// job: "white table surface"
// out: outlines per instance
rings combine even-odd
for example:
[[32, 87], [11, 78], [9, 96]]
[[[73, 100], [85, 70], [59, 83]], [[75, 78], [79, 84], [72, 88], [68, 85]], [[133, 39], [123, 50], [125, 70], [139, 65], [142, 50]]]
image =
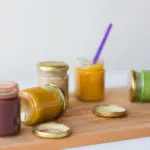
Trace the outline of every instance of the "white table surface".
[[[141, 138], [129, 140], [114, 142], [101, 144], [85, 146], [73, 148], [67, 149], [68, 150], [102, 150], [150, 150], [150, 137], [144, 137], [146, 138]], [[111, 72], [107, 72], [106, 75], [106, 87], [112, 87], [127, 86], [129, 82], [128, 81], [128, 72], [126, 71], [113, 71]], [[30, 82], [24, 83], [26, 82], [20, 82], [21, 88], [25, 88], [31, 86]], [[74, 82], [73, 78], [70, 78], [70, 91], [74, 91]]]

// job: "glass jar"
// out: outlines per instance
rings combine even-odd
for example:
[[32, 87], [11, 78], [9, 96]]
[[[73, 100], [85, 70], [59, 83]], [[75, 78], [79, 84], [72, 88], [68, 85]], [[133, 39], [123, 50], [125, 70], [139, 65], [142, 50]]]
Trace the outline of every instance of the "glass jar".
[[50, 83], [55, 84], [64, 91], [65, 96], [67, 103], [68, 106], [68, 75], [67, 71], [69, 67], [68, 66], [66, 63], [57, 61], [47, 61], [45, 62], [41, 62], [37, 64], [38, 84], [39, 86], [43, 87], [45, 85], [50, 84], [52, 84]]
[[150, 70], [143, 70], [138, 72], [133, 70], [131, 70], [130, 73], [131, 78], [130, 85], [130, 97], [131, 101], [149, 102], [150, 102]]
[[101, 61], [96, 64], [92, 64], [92, 62], [83, 60], [80, 62], [80, 66], [76, 68], [76, 96], [77, 96], [79, 100], [86, 101], [99, 101], [104, 99], [104, 94], [105, 90], [104, 85], [104, 72], [105, 74], [103, 62], [101, 62]]
[[63, 93], [61, 89], [57, 86], [53, 84], [49, 84], [42, 87], [36, 87], [25, 89], [20, 91], [21, 105], [21, 121], [26, 125], [32, 125], [37, 124], [43, 122], [54, 120], [56, 118], [60, 117], [66, 110], [66, 101]]
[[18, 134], [20, 131], [20, 100], [18, 95], [19, 87], [18, 89], [18, 84], [14, 82], [3, 82], [5, 83], [0, 83], [0, 136], [9, 136]]

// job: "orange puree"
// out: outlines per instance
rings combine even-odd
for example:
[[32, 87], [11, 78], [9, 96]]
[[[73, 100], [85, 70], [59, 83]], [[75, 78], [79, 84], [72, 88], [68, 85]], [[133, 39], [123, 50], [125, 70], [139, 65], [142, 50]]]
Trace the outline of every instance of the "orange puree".
[[92, 64], [85, 68], [76, 68], [76, 95], [80, 100], [87, 101], [96, 101], [103, 100], [104, 98], [104, 68], [103, 64]]

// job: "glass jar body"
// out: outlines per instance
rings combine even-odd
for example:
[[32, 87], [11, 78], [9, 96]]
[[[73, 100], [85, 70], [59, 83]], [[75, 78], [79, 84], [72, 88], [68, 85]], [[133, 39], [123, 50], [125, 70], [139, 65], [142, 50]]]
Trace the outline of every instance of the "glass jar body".
[[0, 136], [7, 136], [16, 135], [20, 133], [20, 126], [21, 128], [20, 119], [20, 99], [18, 95], [19, 87], [18, 89], [18, 84], [14, 82], [3, 82], [5, 83], [0, 83]]
[[135, 81], [136, 85], [135, 96], [133, 100], [134, 101], [149, 102], [150, 102], [150, 71], [146, 70], [138, 72], [135, 72]]
[[87, 101], [99, 101], [104, 99], [105, 88], [105, 84], [104, 80], [105, 74], [104, 67], [103, 63], [100, 62], [96, 64], [92, 64], [84, 66], [84, 64], [80, 67], [76, 68], [76, 96], [80, 99], [78, 100]]
[[69, 94], [68, 89], [68, 78], [69, 78], [66, 70], [60, 70], [59, 72], [59, 70], [51, 72], [44, 72], [38, 69], [37, 78], [38, 85], [42, 87], [48, 84], [55, 84], [60, 88], [62, 89], [65, 95], [65, 97], [68, 105], [68, 92]]
[[64, 113], [64, 108], [66, 104], [65, 102], [65, 98], [63, 94], [59, 88], [59, 92], [56, 88], [58, 86], [46, 86], [46, 88], [39, 87], [35, 87], [27, 89], [25, 89], [20, 92], [21, 102], [21, 120], [24, 124], [28, 125], [32, 125], [47, 121], [50, 121], [54, 119]]

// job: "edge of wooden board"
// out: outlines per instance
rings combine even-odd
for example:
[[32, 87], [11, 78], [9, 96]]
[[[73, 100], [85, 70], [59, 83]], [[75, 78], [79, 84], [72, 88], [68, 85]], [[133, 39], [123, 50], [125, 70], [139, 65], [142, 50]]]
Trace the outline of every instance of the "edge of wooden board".
[[[71, 148], [81, 146], [85, 146], [97, 144], [109, 142], [120, 141], [120, 139], [122, 140], [126, 140], [136, 138], [146, 137], [150, 136], [150, 128], [148, 127], [144, 127], [146, 128], [140, 128], [129, 130], [129, 129], [122, 131], [117, 131], [109, 133], [90, 135], [86, 136], [86, 139], [82, 139], [85, 137], [83, 136], [78, 136], [74, 137], [74, 136], [67, 138], [63, 139], [51, 140], [50, 144], [48, 139], [44, 140], [43, 138], [43, 142], [42, 142], [38, 144], [27, 145], [21, 146], [17, 146], [2, 148], [0, 148], [0, 150], [8, 149], [9, 150], [30, 150], [34, 149], [39, 150], [43, 149], [44, 150], [51, 150], [49, 149], [57, 150], [67, 148]], [[58, 143], [60, 142], [61, 144]], [[51, 144], [52, 143], [54, 144]]]

